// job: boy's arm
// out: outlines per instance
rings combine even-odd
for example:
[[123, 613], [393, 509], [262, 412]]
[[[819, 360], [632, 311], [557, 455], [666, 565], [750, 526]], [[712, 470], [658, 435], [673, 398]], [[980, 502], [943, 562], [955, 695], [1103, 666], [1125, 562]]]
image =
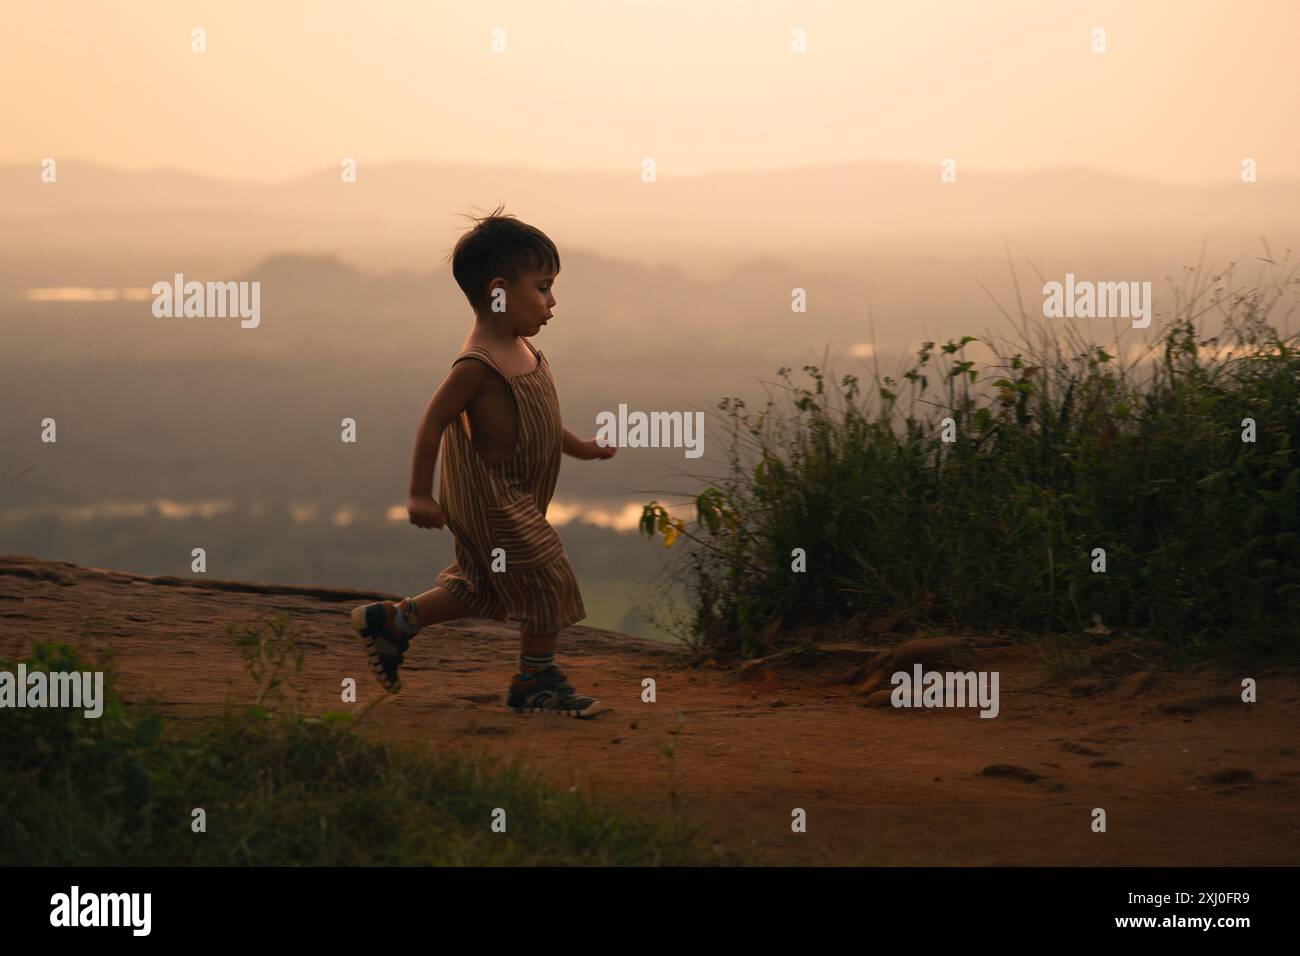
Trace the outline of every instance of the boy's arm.
[[615, 448], [597, 445], [595, 439], [585, 440], [580, 439], [565, 427], [563, 431], [562, 449], [563, 453], [582, 460], [607, 459], [614, 456]]
[[478, 361], [462, 361], [456, 363], [429, 402], [418, 426], [414, 447], [409, 493], [413, 497], [432, 496], [433, 481], [442, 434], [449, 423], [457, 417], [493, 373], [486, 365]]
[[573, 457], [582, 458], [586, 455], [588, 443], [580, 439], [566, 427], [563, 430], [562, 452]]

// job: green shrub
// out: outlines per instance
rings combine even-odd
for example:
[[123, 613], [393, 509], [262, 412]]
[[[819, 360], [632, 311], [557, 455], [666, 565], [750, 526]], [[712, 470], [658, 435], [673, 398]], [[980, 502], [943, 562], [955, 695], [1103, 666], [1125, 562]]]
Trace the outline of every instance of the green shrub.
[[[1265, 317], [1295, 283], [1223, 297], [1224, 275], [1211, 302], [1206, 287], [1182, 304], [1153, 347], [1148, 375], [1097, 346], [1059, 336], [1007, 345], [985, 338], [997, 360], [983, 366], [964, 357], [972, 336], [941, 344], [925, 342], [914, 365], [898, 379], [881, 375], [864, 397], [857, 376], [844, 375], [833, 390], [819, 366], [804, 366], [809, 383], [797, 386], [781, 368], [783, 399], [752, 415], [741, 398], [721, 401], [731, 437], [729, 473], [695, 499], [695, 530], [656, 501], [645, 506], [642, 531], [687, 542], [674, 572], [690, 590], [694, 618], [690, 640], [711, 656], [767, 654], [789, 640], [795, 627], [880, 618], [899, 628], [976, 628], [1028, 634], [1077, 633], [1096, 621], [1155, 637], [1193, 654], [1264, 653], [1295, 657], [1300, 644], [1300, 336], [1280, 336]], [[1220, 335], [1207, 338], [1196, 325], [1209, 312], [1223, 320]], [[807, 553], [807, 573], [791, 571], [794, 548]], [[1106, 573], [1093, 573], [1093, 548], [1105, 548]], [[1256, 421], [1256, 441], [1242, 442], [1244, 418]], [[942, 441], [946, 417], [955, 441]]]

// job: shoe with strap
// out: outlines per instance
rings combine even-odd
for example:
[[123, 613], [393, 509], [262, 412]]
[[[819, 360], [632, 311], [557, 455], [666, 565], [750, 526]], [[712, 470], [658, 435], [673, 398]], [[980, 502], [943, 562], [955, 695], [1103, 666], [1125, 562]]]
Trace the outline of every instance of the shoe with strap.
[[517, 713], [548, 713], [583, 719], [593, 717], [610, 709], [595, 698], [577, 694], [559, 669], [553, 664], [540, 671], [516, 674], [512, 680], [507, 699], [507, 708]]
[[389, 694], [401, 691], [398, 670], [410, 645], [410, 640], [395, 624], [396, 616], [400, 611], [394, 602], [384, 601], [354, 608], [351, 614], [351, 622], [367, 655], [372, 672], [379, 683]]

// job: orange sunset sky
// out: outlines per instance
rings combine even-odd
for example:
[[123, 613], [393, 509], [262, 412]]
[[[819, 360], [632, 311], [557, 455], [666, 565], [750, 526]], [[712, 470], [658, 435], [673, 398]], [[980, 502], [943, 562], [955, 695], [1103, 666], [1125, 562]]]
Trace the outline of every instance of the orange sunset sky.
[[[171, 0], [42, 1], [7, 5], [0, 34], [0, 80], [6, 90], [0, 164], [38, 163], [45, 157], [86, 160], [129, 169], [178, 168], [232, 179], [273, 181], [335, 166], [346, 155], [365, 163], [428, 161], [561, 170], [636, 170], [643, 157], [655, 157], [660, 176], [859, 161], [934, 164], [953, 156], [966, 168], [1009, 172], [1072, 165], [1185, 184], [1236, 180], [1243, 156], [1257, 159], [1260, 178], [1300, 179], [1300, 122], [1296, 121], [1300, 4], [1288, 0], [1071, 2], [1052, 0], [861, 2], [655, 0], [651, 2], [337, 2], [333, 0], [178, 2]], [[795, 27], [807, 30], [807, 54], [790, 52]], [[1090, 52], [1091, 30], [1106, 30], [1107, 53]], [[207, 53], [191, 52], [193, 28], [206, 30]], [[506, 52], [490, 50], [495, 28], [505, 30]]]

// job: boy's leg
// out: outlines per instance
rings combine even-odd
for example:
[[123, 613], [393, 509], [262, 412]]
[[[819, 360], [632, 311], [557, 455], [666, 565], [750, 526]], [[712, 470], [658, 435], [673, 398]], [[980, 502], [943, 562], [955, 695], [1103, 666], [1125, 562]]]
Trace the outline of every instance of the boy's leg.
[[421, 628], [433, 624], [474, 616], [474, 612], [448, 591], [440, 586], [436, 586], [410, 599], [414, 604]]
[[425, 626], [472, 615], [472, 611], [445, 589], [437, 586], [414, 598], [407, 597], [396, 603], [385, 601], [353, 608], [351, 621], [368, 656], [373, 673], [384, 689], [392, 692], [400, 689], [399, 670], [411, 640]]
[[526, 634], [521, 631], [520, 650], [520, 672], [524, 674], [536, 673], [554, 664], [554, 659], [558, 638], [558, 633], [538, 634]]

